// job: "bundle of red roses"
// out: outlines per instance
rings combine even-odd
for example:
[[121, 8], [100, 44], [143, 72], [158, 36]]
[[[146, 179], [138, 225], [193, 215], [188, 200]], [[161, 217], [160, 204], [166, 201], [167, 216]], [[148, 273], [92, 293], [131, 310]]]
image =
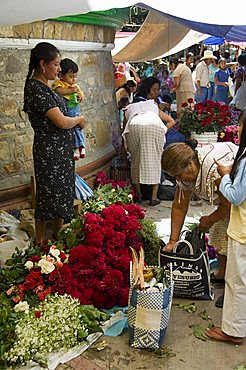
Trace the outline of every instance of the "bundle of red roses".
[[193, 99], [191, 98], [186, 102], [182, 103], [182, 114], [179, 126], [181, 133], [188, 137], [189, 137], [192, 132], [199, 134], [206, 132], [212, 132], [216, 133], [221, 131], [226, 126], [230, 123], [231, 117], [231, 111], [229, 106], [223, 103], [220, 103], [209, 100], [194, 105]]

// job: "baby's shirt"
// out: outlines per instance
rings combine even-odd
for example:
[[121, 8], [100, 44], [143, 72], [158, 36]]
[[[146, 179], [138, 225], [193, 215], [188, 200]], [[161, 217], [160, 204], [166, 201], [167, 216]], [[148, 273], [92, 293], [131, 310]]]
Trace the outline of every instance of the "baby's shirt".
[[[80, 88], [77, 84], [72, 84], [72, 85], [62, 80], [58, 79], [56, 79], [53, 83], [51, 87], [54, 91], [55, 90], [59, 87], [66, 89], [70, 87], [77, 87], [77, 91], [76, 93], [78, 97], [83, 99], [84, 98], [84, 94]], [[68, 95], [62, 95], [65, 99], [69, 100], [71, 94], [66, 94]]]

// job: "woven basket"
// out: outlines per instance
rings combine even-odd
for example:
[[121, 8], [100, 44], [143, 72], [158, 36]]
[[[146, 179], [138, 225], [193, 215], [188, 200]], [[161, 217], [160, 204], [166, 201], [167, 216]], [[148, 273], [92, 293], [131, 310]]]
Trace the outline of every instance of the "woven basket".
[[131, 182], [131, 178], [130, 169], [129, 167], [120, 167], [114, 168], [116, 167], [111, 167], [110, 172], [110, 178], [115, 181], [126, 181]]

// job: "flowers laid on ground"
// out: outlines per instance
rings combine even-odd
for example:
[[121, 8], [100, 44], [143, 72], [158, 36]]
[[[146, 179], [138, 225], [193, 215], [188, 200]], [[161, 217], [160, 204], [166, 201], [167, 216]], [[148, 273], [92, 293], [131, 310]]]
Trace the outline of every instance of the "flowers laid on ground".
[[232, 114], [231, 109], [229, 106], [223, 103], [218, 103], [211, 100], [207, 100], [203, 102], [194, 105], [193, 99], [188, 99], [187, 102], [182, 103], [182, 115], [179, 126], [180, 132], [186, 136], [190, 136], [191, 132], [195, 132], [197, 134], [201, 134], [205, 132], [212, 132], [216, 133], [224, 129], [230, 122]]
[[[15, 340], [12, 346], [4, 354], [3, 359], [7, 364], [12, 365], [18, 363], [24, 364], [28, 361], [33, 360], [44, 364], [49, 353], [63, 349], [67, 350], [83, 342], [90, 333], [97, 332], [103, 332], [99, 325], [104, 321], [108, 319], [108, 315], [96, 309], [92, 306], [82, 306], [79, 301], [67, 295], [60, 296], [56, 294], [53, 296], [49, 296], [36, 307], [29, 308], [28, 304], [25, 302], [29, 309], [21, 310], [24, 312], [18, 318], [15, 329]], [[20, 302], [15, 307], [19, 306], [24, 303]]]
[[[141, 247], [146, 246], [146, 256], [150, 257], [148, 263], [153, 261], [152, 247], [156, 244], [159, 250], [159, 239], [152, 221], [144, 220], [144, 210], [132, 202], [131, 187], [125, 184], [111, 182], [104, 185], [100, 185], [97, 190], [97, 197], [90, 203], [85, 212], [75, 219], [59, 233], [59, 240], [54, 244], [48, 241], [38, 246], [31, 246], [24, 251], [16, 250], [11, 259], [6, 262], [6, 267], [0, 270], [0, 352], [2, 356], [0, 367], [7, 364], [24, 363], [30, 359], [43, 362], [49, 352], [72, 347], [85, 339], [92, 329], [98, 332], [98, 325], [100, 321], [105, 319], [98, 310], [93, 311], [93, 306], [99, 308], [110, 308], [115, 305], [126, 306], [128, 302], [130, 273], [130, 262], [132, 258], [131, 247], [138, 253]], [[104, 202], [103, 207], [97, 207], [102, 198]], [[83, 311], [89, 309], [87, 317], [83, 315]]]
[[[60, 239], [57, 245], [44, 245], [37, 255], [33, 250], [25, 252], [25, 256], [17, 254], [9, 263], [11, 271], [4, 271], [4, 275], [11, 284], [6, 290], [10, 298], [16, 303], [23, 301], [33, 304], [43, 300], [51, 293], [68, 294], [79, 300], [81, 304], [91, 304], [99, 308], [109, 308], [117, 304], [123, 306], [127, 305], [129, 285], [129, 267], [131, 258], [130, 245], [137, 251], [144, 243], [137, 233], [142, 227], [140, 220], [144, 218], [144, 211], [135, 204], [116, 205], [112, 204], [102, 210], [101, 214], [87, 213], [74, 221], [68, 228], [63, 229], [60, 235]], [[17, 268], [21, 268], [15, 280], [15, 275], [8, 279], [8, 273], [15, 272]]]

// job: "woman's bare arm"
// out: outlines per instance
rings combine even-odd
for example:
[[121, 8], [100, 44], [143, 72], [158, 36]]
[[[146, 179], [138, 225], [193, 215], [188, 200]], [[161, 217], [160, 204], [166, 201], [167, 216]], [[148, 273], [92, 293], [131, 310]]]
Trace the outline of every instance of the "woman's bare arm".
[[159, 117], [162, 118], [160, 119], [166, 123], [167, 130], [168, 129], [169, 129], [175, 125], [176, 123], [173, 118], [169, 115], [165, 113], [159, 109]]
[[171, 233], [169, 241], [165, 246], [165, 250], [170, 251], [172, 251], [176, 243], [179, 239], [181, 230], [183, 226], [186, 215], [189, 207], [190, 199], [192, 192], [193, 191], [188, 190], [184, 190], [180, 197], [179, 194], [180, 190], [178, 186], [177, 185], [174, 201], [173, 199], [171, 214]]
[[55, 125], [61, 129], [70, 129], [76, 126], [77, 125], [84, 129], [85, 125], [85, 120], [84, 116], [70, 117], [66, 116], [62, 113], [58, 107], [54, 107], [54, 108], [49, 109], [46, 114], [46, 118], [47, 116]]

